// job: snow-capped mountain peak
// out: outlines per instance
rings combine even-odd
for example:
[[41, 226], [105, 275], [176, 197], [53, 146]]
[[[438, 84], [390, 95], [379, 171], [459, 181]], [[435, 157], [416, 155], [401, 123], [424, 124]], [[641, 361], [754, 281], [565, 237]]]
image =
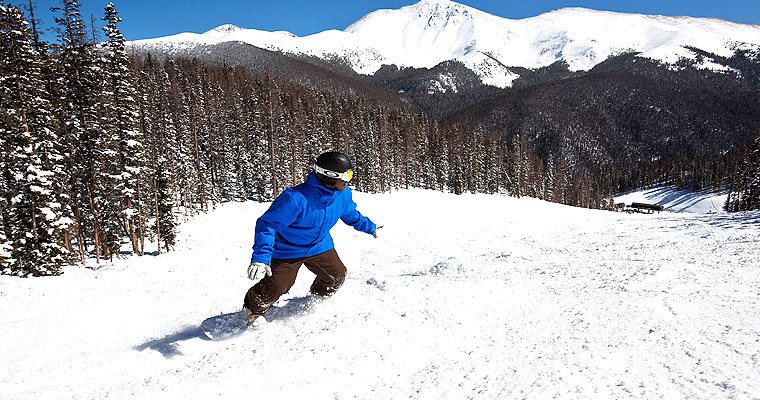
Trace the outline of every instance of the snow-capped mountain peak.
[[349, 26], [344, 32], [355, 36], [393, 61], [391, 63], [402, 66], [431, 67], [443, 61], [460, 58], [469, 52], [475, 45], [476, 10], [464, 5], [447, 0], [424, 0], [419, 3], [396, 10], [380, 10], [367, 15]]
[[[191, 46], [193, 42], [205, 44], [239, 40], [265, 49], [332, 59], [343, 59], [358, 73], [372, 74], [385, 64], [394, 64], [400, 67], [430, 68], [444, 61], [458, 60], [477, 74], [484, 83], [502, 87], [509, 86], [517, 76], [509, 67], [539, 68], [564, 60], [572, 70], [587, 70], [610, 57], [625, 52], [635, 52], [642, 56], [673, 64], [684, 58], [699, 59], [693, 49], [729, 57], [739, 48], [760, 49], [760, 26], [739, 24], [715, 19], [659, 16], [620, 13], [579, 8], [564, 8], [526, 19], [514, 20], [499, 17], [450, 0], [423, 0], [415, 4], [397, 9], [381, 9], [363, 16], [342, 31], [330, 30], [300, 38], [288, 32], [269, 32], [223, 25], [196, 37], [185, 34], [164, 38], [132, 42], [132, 46]], [[702, 62], [705, 68], [720, 69], [725, 67], [707, 60]]]
[[244, 29], [231, 24], [226, 24], [219, 26], [203, 33], [203, 35], [210, 36], [223, 36], [235, 32], [240, 31]]

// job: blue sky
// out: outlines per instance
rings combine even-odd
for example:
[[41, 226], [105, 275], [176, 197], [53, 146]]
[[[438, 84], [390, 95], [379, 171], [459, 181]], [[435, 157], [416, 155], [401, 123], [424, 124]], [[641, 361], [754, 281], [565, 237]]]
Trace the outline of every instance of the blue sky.
[[[201, 33], [220, 25], [230, 23], [243, 28], [252, 28], [270, 31], [283, 30], [302, 36], [330, 29], [343, 29], [361, 16], [378, 9], [394, 9], [413, 4], [418, 0], [224, 0], [113, 0], [116, 8], [123, 20], [119, 27], [127, 40], [133, 40], [158, 37], [184, 32]], [[463, 0], [458, 2], [492, 14], [511, 19], [525, 18], [563, 7], [584, 7], [599, 10], [675, 16], [711, 17], [749, 24], [760, 24], [760, 0], [597, 0], [575, 1], [549, 0]], [[103, 10], [109, 0], [81, 0], [83, 18], [89, 23], [92, 15], [96, 17], [97, 27], [102, 27]], [[37, 6], [36, 17], [42, 20], [44, 29], [54, 27], [53, 14], [47, 9], [60, 4], [59, 0], [33, 0]], [[24, 4], [29, 0], [5, 0], [6, 4]]]

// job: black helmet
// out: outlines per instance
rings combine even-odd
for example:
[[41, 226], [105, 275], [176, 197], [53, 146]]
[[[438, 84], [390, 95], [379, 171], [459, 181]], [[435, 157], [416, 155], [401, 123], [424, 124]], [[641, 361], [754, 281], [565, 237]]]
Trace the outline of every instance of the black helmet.
[[345, 154], [341, 152], [326, 152], [317, 157], [315, 168], [316, 174], [321, 183], [331, 186], [335, 185], [336, 179], [340, 179], [349, 182], [353, 175], [353, 169], [354, 167], [349, 157]]

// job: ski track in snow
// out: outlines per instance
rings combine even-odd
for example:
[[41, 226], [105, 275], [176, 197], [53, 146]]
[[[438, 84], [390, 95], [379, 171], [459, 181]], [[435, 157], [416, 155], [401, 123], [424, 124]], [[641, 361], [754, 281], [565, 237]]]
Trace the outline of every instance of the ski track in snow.
[[376, 240], [339, 223], [333, 230], [338, 252], [350, 271], [345, 286], [332, 298], [315, 303], [306, 296], [313, 275], [303, 267], [294, 288], [269, 311], [269, 322], [236, 338], [218, 342], [206, 340], [199, 327], [205, 317], [238, 309], [251, 282], [245, 278], [255, 220], [268, 204], [230, 203], [183, 223], [176, 250], [159, 256], [131, 257], [94, 268], [68, 268], [62, 277], [37, 279], [0, 278], [1, 399], [245, 398], [388, 399], [638, 398], [747, 399], [760, 398], [760, 212], [738, 213], [632, 215], [572, 208], [530, 199], [468, 194], [460, 196], [417, 190], [373, 195], [354, 193], [361, 212], [384, 226]]

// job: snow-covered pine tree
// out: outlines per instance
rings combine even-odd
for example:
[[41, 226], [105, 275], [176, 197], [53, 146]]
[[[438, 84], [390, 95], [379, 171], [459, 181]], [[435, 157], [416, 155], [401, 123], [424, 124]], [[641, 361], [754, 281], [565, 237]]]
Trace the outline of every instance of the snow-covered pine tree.
[[57, 107], [56, 114], [61, 122], [58, 133], [66, 148], [66, 170], [70, 175], [68, 191], [70, 195], [72, 214], [76, 216], [80, 249], [84, 258], [88, 239], [94, 240], [96, 253], [99, 263], [102, 250], [100, 224], [103, 208], [101, 192], [112, 188], [104, 188], [100, 181], [103, 176], [103, 158], [107, 153], [100, 148], [102, 131], [100, 126], [98, 101], [100, 94], [97, 59], [94, 44], [87, 35], [87, 27], [80, 15], [81, 4], [76, 0], [61, 0], [61, 7], [53, 8], [61, 15], [56, 18], [59, 43], [53, 46], [57, 68]]
[[[12, 167], [15, 162], [12, 149], [15, 148], [11, 127], [12, 115], [9, 110], [4, 107], [0, 110], [0, 274], [11, 274], [13, 261], [11, 257], [11, 245], [8, 239], [11, 233], [7, 233], [6, 228], [10, 228], [10, 223], [6, 221], [11, 217], [9, 211], [14, 192], [12, 185], [14, 183]], [[5, 41], [10, 39], [11, 27], [6, 6], [0, 2], [0, 41], [2, 49], [6, 49]], [[3, 68], [0, 72], [0, 98], [3, 104], [12, 97], [12, 88], [7, 85], [7, 73]], [[2, 61], [7, 60], [4, 55]]]
[[171, 86], [168, 75], [164, 69], [159, 69], [157, 96], [150, 111], [153, 115], [153, 122], [150, 154], [150, 171], [152, 178], [152, 187], [151, 196], [152, 212], [155, 216], [153, 231], [156, 235], [159, 254], [163, 244], [169, 251], [169, 246], [173, 244], [174, 227], [176, 223], [172, 209], [176, 204], [174, 203], [176, 183], [175, 165], [171, 163], [179, 153], [177, 137], [177, 125], [174, 118], [174, 114], [170, 112], [171, 104], [169, 100], [169, 91]]
[[185, 75], [178, 67], [174, 60], [167, 60], [164, 70], [158, 70], [151, 68], [155, 75], [153, 79], [157, 84], [155, 93], [159, 103], [150, 110], [163, 109], [153, 118], [163, 121], [154, 131], [160, 131], [162, 126], [165, 130], [167, 157], [173, 168], [174, 179], [173, 186], [179, 199], [179, 205], [183, 206], [186, 214], [196, 212], [195, 204], [202, 208], [199, 198], [200, 177], [196, 172], [194, 161], [194, 136], [192, 132], [196, 125], [190, 123], [192, 117], [188, 81]]
[[315, 89], [313, 95], [316, 98], [312, 108], [313, 130], [313, 136], [312, 147], [307, 144], [307, 148], [312, 148], [310, 155], [310, 159], [314, 162], [319, 154], [334, 148], [332, 137], [330, 130], [331, 111], [329, 105], [331, 102], [325, 98], [326, 94], [323, 92], [317, 92]]
[[365, 146], [368, 151], [367, 157], [364, 161], [365, 166], [364, 171], [365, 177], [365, 181], [367, 185], [366, 190], [372, 192], [380, 192], [380, 171], [379, 169], [381, 154], [380, 148], [381, 144], [380, 137], [381, 115], [377, 107], [372, 105], [367, 109], [364, 117], [367, 125], [368, 142]]
[[733, 187], [731, 195], [727, 201], [726, 210], [734, 212], [760, 209], [760, 136], [753, 143], [749, 150], [743, 154], [743, 161], [741, 165], [741, 169], [737, 172], [735, 187]]
[[555, 200], [555, 195], [554, 191], [556, 187], [555, 180], [555, 171], [554, 158], [553, 154], [549, 154], [546, 158], [546, 162], [544, 178], [544, 183], [543, 187], [544, 191], [543, 195], [543, 199], [547, 201], [554, 202]]
[[379, 107], [375, 109], [374, 115], [376, 122], [376, 128], [377, 136], [375, 141], [377, 148], [377, 159], [375, 163], [372, 167], [374, 170], [375, 184], [379, 192], [384, 192], [390, 190], [390, 177], [386, 175], [391, 173], [388, 169], [391, 165], [389, 158], [388, 139], [389, 141], [387, 111]]
[[325, 118], [324, 114], [328, 110], [317, 110], [317, 104], [324, 99], [314, 88], [308, 89], [308, 95], [304, 105], [304, 132], [305, 136], [302, 143], [303, 153], [302, 155], [303, 159], [302, 170], [304, 176], [312, 170], [316, 159], [329, 145], [326, 133]]
[[473, 168], [477, 175], [474, 178], [474, 192], [479, 193], [496, 193], [498, 190], [498, 152], [496, 148], [497, 142], [494, 136], [479, 128], [475, 130], [474, 143], [476, 151], [473, 157]]
[[485, 153], [483, 142], [484, 133], [482, 129], [478, 128], [474, 130], [467, 129], [463, 131], [465, 146], [463, 156], [464, 161], [465, 185], [466, 190], [472, 193], [477, 193], [481, 192], [482, 185], [485, 179], [484, 168], [482, 160]]
[[251, 170], [252, 194], [253, 198], [258, 201], [264, 201], [271, 200], [271, 193], [273, 192], [270, 165], [271, 167], [269, 148], [268, 110], [266, 101], [267, 91], [265, 80], [257, 79], [253, 82], [251, 95], [247, 105], [247, 118], [246, 125], [251, 133], [251, 138], [249, 146], [249, 157], [252, 161], [253, 170]]
[[204, 106], [201, 114], [202, 118], [200, 125], [202, 128], [199, 137], [201, 148], [202, 169], [206, 178], [205, 191], [206, 201], [204, 205], [204, 210], [213, 209], [221, 199], [218, 176], [219, 166], [220, 137], [224, 134], [220, 134], [222, 120], [222, 116], [220, 100], [222, 96], [218, 81], [209, 67], [204, 65], [196, 69], [199, 73], [201, 91]]
[[570, 178], [566, 168], [564, 166], [564, 162], [560, 159], [558, 159], [560, 165], [555, 166], [555, 179], [554, 201], [558, 203], [564, 204], [568, 203], [567, 195], [568, 189], [570, 186]]
[[750, 188], [749, 186], [751, 209], [753, 210], [760, 209], [760, 136], [754, 142], [752, 149], [751, 157], [749, 165], [750, 173], [752, 177], [750, 181]]
[[275, 138], [272, 143], [274, 147], [272, 149], [275, 162], [273, 172], [276, 176], [277, 191], [272, 194], [276, 197], [286, 188], [292, 186], [294, 172], [293, 165], [293, 159], [294, 147], [297, 146], [295, 135], [292, 107], [294, 97], [287, 87], [282, 88], [273, 81], [271, 95], [269, 99], [272, 112], [271, 115], [271, 123], [272, 133]]
[[239, 160], [237, 160], [239, 168], [237, 172], [237, 178], [243, 190], [242, 194], [246, 200], [256, 199], [256, 189], [254, 181], [255, 171], [255, 160], [251, 158], [252, 152], [251, 150], [254, 145], [255, 137], [250, 127], [250, 117], [247, 113], [248, 108], [245, 103], [248, 101], [244, 100], [241, 104], [242, 119], [241, 124], [241, 134], [239, 138]]
[[316, 88], [309, 88], [307, 94], [307, 98], [304, 105], [305, 119], [306, 126], [304, 127], [306, 136], [303, 143], [304, 149], [304, 159], [308, 160], [307, 165], [304, 166], [306, 170], [311, 171], [314, 161], [324, 146], [329, 145], [324, 141], [328, 141], [326, 129], [326, 109], [318, 109], [320, 103], [324, 104], [324, 98]]
[[[144, 135], [144, 150], [146, 158], [146, 167], [144, 176], [149, 174], [152, 156], [149, 150], [153, 148], [153, 141], [152, 128], [154, 125], [154, 114], [150, 111], [155, 101], [153, 96], [155, 84], [155, 76], [149, 72], [155, 65], [154, 59], [148, 53], [142, 66], [137, 84], [140, 115], [140, 130]], [[137, 231], [139, 243], [140, 254], [144, 254], [145, 248], [145, 239], [149, 232], [148, 225], [148, 217], [153, 213], [153, 202], [152, 179], [145, 178], [137, 181], [137, 190], [135, 195], [137, 200]]]
[[[178, 129], [177, 116], [182, 112], [176, 108], [182, 103], [181, 96], [175, 92], [168, 72], [174, 72], [172, 63], [167, 65], [168, 71], [164, 68], [152, 57], [148, 56], [144, 62], [140, 76], [139, 87], [142, 94], [139, 99], [141, 106], [141, 129], [144, 133], [144, 145], [147, 163], [144, 170], [145, 184], [140, 186], [139, 206], [141, 210], [141, 215], [153, 215], [155, 219], [149, 229], [156, 237], [159, 253], [164, 249], [168, 250], [174, 244], [177, 221], [172, 209], [176, 206], [178, 177], [174, 173], [185, 173], [180, 164], [176, 165], [182, 158], [182, 147], [184, 143]], [[182, 201], [193, 201], [196, 187], [192, 187], [186, 197], [181, 197]], [[145, 219], [140, 218], [140, 228], [145, 227]], [[143, 240], [141, 239], [141, 252], [145, 248]], [[194, 168], [188, 174], [195, 177]], [[192, 132], [185, 131], [189, 137]], [[192, 140], [186, 136], [185, 140]]]
[[167, 252], [175, 245], [177, 232], [177, 220], [173, 210], [174, 204], [173, 200], [174, 194], [171, 187], [171, 183], [173, 179], [172, 173], [165, 157], [162, 155], [157, 158], [156, 166], [157, 170], [154, 173], [154, 190], [155, 210], [156, 216], [153, 229], [157, 239], [159, 255], [161, 251], [162, 244]]
[[[119, 140], [118, 133], [114, 127], [115, 108], [113, 102], [111, 88], [106, 81], [111, 77], [108, 73], [108, 61], [105, 57], [108, 53], [97, 51], [93, 53], [95, 60], [95, 69], [98, 73], [93, 75], [98, 99], [95, 105], [97, 112], [96, 128], [91, 133], [89, 139], [93, 146], [85, 151], [93, 155], [96, 168], [88, 179], [91, 184], [88, 190], [91, 194], [90, 201], [91, 211], [98, 234], [95, 241], [99, 245], [97, 251], [98, 256], [113, 259], [113, 255], [119, 253], [121, 245], [121, 238], [124, 234], [120, 217], [121, 204], [120, 187], [120, 153], [118, 148]], [[93, 32], [93, 44], [96, 39]]]
[[210, 134], [210, 129], [207, 112], [207, 100], [206, 95], [208, 91], [204, 84], [206, 82], [204, 68], [196, 58], [192, 63], [192, 70], [188, 74], [188, 86], [185, 90], [188, 95], [188, 100], [190, 104], [189, 115], [191, 146], [197, 185], [196, 190], [197, 201], [200, 206], [201, 210], [207, 210], [213, 195], [209, 178]]
[[751, 176], [748, 193], [750, 208], [748, 209], [755, 210], [760, 209], [760, 136], [754, 142], [752, 148], [748, 167], [750, 176]]
[[241, 147], [239, 141], [243, 119], [241, 107], [242, 99], [239, 92], [239, 88], [235, 81], [236, 76], [235, 69], [228, 65], [224, 65], [221, 71], [221, 81], [211, 87], [214, 94], [213, 109], [213, 132], [212, 173], [214, 186], [220, 200], [225, 201], [239, 201], [244, 198], [243, 191], [238, 175], [240, 168], [239, 160]]
[[[14, 261], [11, 254], [11, 244], [7, 240], [5, 230], [5, 224], [4, 219], [0, 214], [0, 274], [7, 275], [12, 274], [11, 266], [13, 265]], [[3, 202], [0, 200], [0, 204]]]
[[[220, 173], [223, 186], [223, 193], [226, 200], [241, 201], [246, 199], [243, 174], [242, 173], [243, 168], [242, 161], [245, 157], [245, 139], [246, 134], [244, 126], [243, 103], [243, 98], [236, 85], [226, 88], [225, 104], [223, 108], [224, 116], [224, 133], [220, 163], [222, 167]], [[230, 79], [234, 79], [235, 71], [229, 69]]]
[[294, 100], [292, 115], [293, 126], [291, 128], [294, 134], [293, 146], [291, 150], [292, 160], [293, 181], [296, 185], [301, 183], [311, 168], [312, 161], [306, 155], [306, 142], [308, 138], [308, 131], [306, 127], [308, 122], [306, 106], [306, 100], [305, 93], [299, 91], [297, 96]]
[[267, 77], [265, 81], [264, 103], [266, 108], [265, 113], [267, 136], [267, 157], [270, 167], [271, 186], [272, 192], [268, 199], [272, 200], [278, 196], [280, 192], [279, 186], [283, 180], [278, 176], [278, 155], [281, 148], [280, 143], [278, 118], [279, 114], [280, 94], [279, 88], [274, 81]]
[[364, 191], [372, 191], [373, 179], [373, 171], [372, 167], [377, 158], [374, 154], [374, 146], [373, 125], [369, 113], [368, 104], [361, 98], [356, 101], [356, 107], [353, 111], [351, 121], [352, 126], [350, 130], [353, 136], [353, 161], [356, 171], [356, 181], [351, 183], [358, 189]]
[[498, 193], [501, 186], [502, 171], [504, 166], [502, 149], [504, 148], [502, 140], [494, 134], [487, 134], [486, 137], [485, 153], [480, 155], [485, 158], [485, 165], [486, 187], [483, 189], [488, 193]]
[[394, 183], [396, 187], [405, 188], [409, 188], [411, 170], [412, 166], [409, 161], [410, 157], [409, 127], [409, 116], [399, 111], [391, 112], [390, 121], [390, 130], [393, 137], [392, 144], [392, 151], [395, 155], [396, 171]]
[[463, 154], [465, 147], [462, 137], [462, 129], [458, 124], [449, 128], [449, 134], [451, 138], [450, 142], [450, 163], [448, 187], [456, 194], [463, 194], [466, 190], [465, 161], [463, 158]]
[[[57, 199], [57, 183], [62, 182], [61, 156], [56, 145], [57, 138], [52, 129], [54, 122], [50, 109], [46, 83], [42, 73], [43, 68], [42, 55], [36, 50], [32, 33], [20, 9], [15, 7], [0, 5], [0, 96], [3, 106], [0, 110], [0, 145], [2, 152], [0, 167], [3, 182], [0, 186], [3, 224], [4, 228], [0, 256], [9, 267], [2, 269], [3, 273], [25, 276], [56, 275], [62, 273], [62, 267], [71, 261], [66, 246], [66, 230], [70, 221], [65, 216]], [[10, 257], [4, 255], [9, 251]]]
[[433, 164], [435, 168], [436, 182], [436, 190], [445, 191], [448, 189], [447, 184], [447, 178], [450, 173], [449, 150], [448, 138], [445, 132], [445, 130], [434, 121], [432, 127], [433, 134], [432, 149]]
[[431, 145], [430, 140], [431, 138], [430, 121], [424, 113], [420, 113], [413, 121], [413, 130], [415, 137], [414, 149], [417, 154], [416, 159], [418, 179], [417, 186], [427, 189], [434, 189], [434, 170], [435, 170], [431, 156]]
[[509, 149], [506, 162], [507, 164], [507, 173], [510, 178], [507, 184], [507, 190], [512, 196], [521, 197], [522, 195], [522, 172], [523, 168], [522, 143], [519, 133], [518, 135], [513, 136]]
[[108, 39], [103, 46], [103, 105], [105, 112], [103, 124], [104, 134], [110, 136], [116, 147], [116, 153], [111, 165], [114, 187], [112, 192], [117, 196], [111, 207], [111, 213], [108, 217], [121, 225], [121, 229], [114, 232], [116, 241], [109, 244], [115, 252], [119, 247], [119, 232], [126, 232], [130, 238], [133, 253], [141, 254], [138, 242], [139, 211], [137, 191], [146, 161], [143, 144], [144, 138], [139, 126], [139, 111], [132, 73], [129, 67], [129, 59], [125, 49], [126, 41], [117, 26], [121, 20], [112, 2], [105, 7], [105, 14], [102, 19], [108, 23], [103, 29]]

